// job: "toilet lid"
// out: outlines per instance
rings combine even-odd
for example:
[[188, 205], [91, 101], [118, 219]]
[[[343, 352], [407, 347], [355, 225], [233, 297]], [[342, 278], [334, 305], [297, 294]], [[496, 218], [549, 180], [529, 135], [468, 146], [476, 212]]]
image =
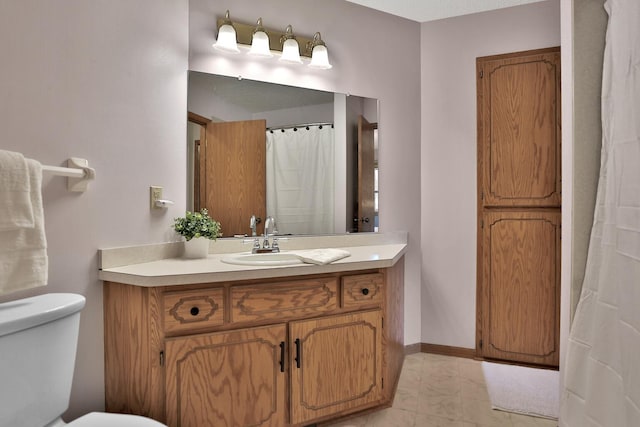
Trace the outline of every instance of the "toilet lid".
[[144, 427], [166, 427], [165, 425], [151, 419], [139, 416], [131, 415], [106, 413], [92, 412], [73, 421], [66, 426], [71, 427]]

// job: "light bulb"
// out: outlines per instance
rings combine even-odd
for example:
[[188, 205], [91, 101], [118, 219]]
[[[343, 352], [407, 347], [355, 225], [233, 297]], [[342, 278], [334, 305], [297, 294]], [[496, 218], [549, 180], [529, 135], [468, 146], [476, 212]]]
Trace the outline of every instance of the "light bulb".
[[298, 42], [294, 39], [287, 39], [283, 44], [283, 49], [281, 58], [279, 60], [283, 62], [294, 63], [302, 64], [302, 61], [300, 57]]
[[261, 57], [272, 57], [273, 55], [270, 50], [269, 43], [269, 38], [265, 31], [256, 31], [253, 35], [251, 48], [248, 53], [249, 55]]
[[317, 45], [313, 48], [311, 62], [309, 63], [309, 67], [320, 69], [329, 69], [333, 66], [329, 63], [328, 56], [328, 51], [325, 45]]
[[229, 12], [227, 9], [223, 23], [219, 28], [217, 41], [212, 45], [215, 49], [227, 52], [236, 53], [240, 52], [237, 46], [236, 33], [235, 29], [232, 24], [229, 17]]
[[303, 63], [300, 57], [299, 46], [293, 34], [292, 25], [287, 25], [285, 32], [282, 53], [282, 55], [278, 61], [299, 64]]

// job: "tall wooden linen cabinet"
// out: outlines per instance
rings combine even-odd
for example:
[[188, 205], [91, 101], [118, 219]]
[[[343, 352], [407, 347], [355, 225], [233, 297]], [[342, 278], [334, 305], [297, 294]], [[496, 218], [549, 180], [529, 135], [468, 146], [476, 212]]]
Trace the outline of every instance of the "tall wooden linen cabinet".
[[549, 48], [477, 59], [478, 125], [478, 272], [477, 347], [478, 355], [484, 358], [557, 367], [559, 362], [561, 170], [560, 83], [560, 48]]

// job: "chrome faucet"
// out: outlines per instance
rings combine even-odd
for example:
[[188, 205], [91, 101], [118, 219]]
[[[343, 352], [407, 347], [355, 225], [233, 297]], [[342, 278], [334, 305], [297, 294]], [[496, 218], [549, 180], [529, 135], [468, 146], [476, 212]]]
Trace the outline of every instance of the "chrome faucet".
[[264, 230], [264, 235], [263, 248], [269, 248], [269, 236], [273, 235], [276, 231], [275, 227], [276, 227], [274, 218], [270, 216], [268, 216], [265, 221]]
[[[280, 251], [278, 243], [276, 224], [275, 218], [268, 216], [265, 221], [264, 226], [264, 232], [263, 237], [262, 248], [260, 245], [259, 240], [256, 235], [254, 242], [254, 245], [252, 251], [254, 253], [266, 253], [268, 252], [275, 253]], [[272, 238], [271, 243], [269, 240], [270, 236]], [[252, 228], [252, 232], [254, 232], [254, 228]]]

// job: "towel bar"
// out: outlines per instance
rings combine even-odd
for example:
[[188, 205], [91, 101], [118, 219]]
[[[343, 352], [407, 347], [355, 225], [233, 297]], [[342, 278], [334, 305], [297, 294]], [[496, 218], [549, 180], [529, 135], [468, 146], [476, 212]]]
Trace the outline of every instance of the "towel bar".
[[44, 165], [42, 165], [42, 171], [50, 172], [57, 176], [61, 176], [79, 178], [83, 178], [85, 175], [85, 171], [81, 169], [63, 167]]

